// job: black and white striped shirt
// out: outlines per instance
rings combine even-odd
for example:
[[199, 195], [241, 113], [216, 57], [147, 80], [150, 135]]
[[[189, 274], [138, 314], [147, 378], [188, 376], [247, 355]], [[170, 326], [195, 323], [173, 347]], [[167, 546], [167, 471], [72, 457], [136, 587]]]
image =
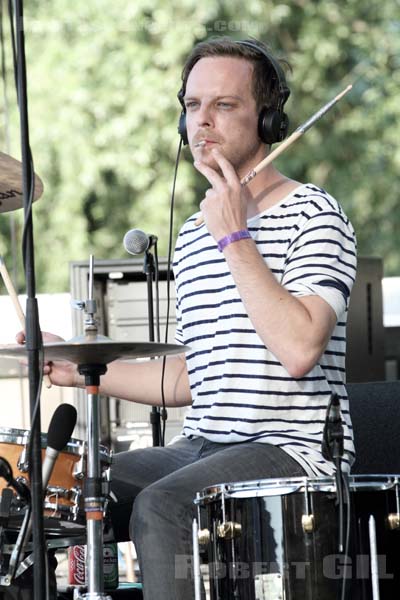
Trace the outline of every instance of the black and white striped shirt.
[[337, 323], [326, 349], [316, 366], [302, 378], [293, 378], [264, 344], [255, 331], [243, 305], [223, 255], [204, 226], [196, 227], [194, 223], [198, 214], [188, 219], [179, 233], [174, 256], [174, 269], [177, 294], [177, 342], [189, 345], [191, 349], [186, 356], [193, 402], [185, 419], [183, 433], [187, 437], [200, 436], [216, 442], [229, 443], [248, 441], [266, 442], [279, 446], [299, 462], [310, 475], [332, 473], [332, 466], [322, 456], [321, 443], [328, 402], [333, 391], [339, 395], [345, 428], [345, 467], [349, 468], [354, 458], [353, 438], [345, 382], [345, 334], [348, 302], [356, 271], [356, 246], [353, 228], [336, 200], [323, 190], [310, 183], [298, 187], [281, 201], [248, 221], [248, 229], [267, 265], [281, 285], [295, 296], [318, 295], [328, 302], [337, 315]]

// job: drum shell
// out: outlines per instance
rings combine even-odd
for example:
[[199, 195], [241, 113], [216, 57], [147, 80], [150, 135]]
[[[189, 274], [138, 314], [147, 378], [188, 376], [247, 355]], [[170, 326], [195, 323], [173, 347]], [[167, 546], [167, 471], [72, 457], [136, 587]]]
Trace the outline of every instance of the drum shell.
[[[86, 468], [86, 443], [72, 438], [57, 458], [47, 487], [44, 504], [44, 516], [53, 518], [81, 523], [86, 522], [83, 509], [82, 486]], [[21, 478], [29, 484], [29, 466], [27, 458], [27, 446], [29, 439], [29, 431], [17, 429], [3, 428], [0, 432], [0, 456], [6, 457], [12, 468], [14, 478]], [[102, 470], [105, 479], [107, 479], [107, 472], [111, 463], [111, 456], [108, 450], [102, 446], [100, 452]], [[12, 507], [12, 517], [18, 515], [24, 507], [16, 499]], [[42, 461], [43, 461], [47, 444], [47, 435], [41, 434], [42, 449]], [[0, 480], [0, 493], [7, 484], [4, 480]]]
[[[334, 480], [330, 478], [301, 479], [271, 480], [215, 486], [203, 492], [199, 500], [203, 515], [202, 527], [206, 526], [210, 533], [210, 540], [205, 549], [205, 557], [210, 575], [210, 593], [212, 600], [279, 600], [321, 600], [335, 600], [339, 597], [345, 565], [352, 600], [372, 600], [370, 569], [369, 519], [372, 514], [375, 519], [381, 598], [399, 597], [400, 583], [398, 559], [400, 531], [388, 528], [388, 515], [395, 512], [398, 487], [392, 476], [362, 476], [350, 479], [352, 528], [350, 555], [345, 561], [338, 551], [338, 514]], [[222, 539], [219, 534], [219, 526], [223, 520], [241, 525], [241, 534], [229, 539]], [[313, 530], [306, 532], [304, 528], [304, 515], [313, 515]]]

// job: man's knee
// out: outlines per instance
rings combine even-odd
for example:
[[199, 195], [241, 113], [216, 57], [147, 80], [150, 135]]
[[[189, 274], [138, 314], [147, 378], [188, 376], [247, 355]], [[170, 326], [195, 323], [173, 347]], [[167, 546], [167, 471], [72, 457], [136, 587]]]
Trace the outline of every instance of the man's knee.
[[172, 489], [166, 489], [157, 484], [153, 484], [140, 492], [137, 496], [134, 502], [130, 522], [130, 529], [131, 539], [134, 541], [156, 531], [160, 532], [169, 527], [179, 524], [179, 526], [184, 527], [187, 519], [191, 522], [190, 516], [192, 507], [190, 502], [188, 506]]
[[162, 492], [156, 489], [155, 486], [149, 486], [140, 492], [135, 499], [131, 515], [130, 524], [130, 530], [131, 538], [133, 541], [148, 534], [151, 529], [155, 524], [156, 518], [163, 506], [164, 501]]

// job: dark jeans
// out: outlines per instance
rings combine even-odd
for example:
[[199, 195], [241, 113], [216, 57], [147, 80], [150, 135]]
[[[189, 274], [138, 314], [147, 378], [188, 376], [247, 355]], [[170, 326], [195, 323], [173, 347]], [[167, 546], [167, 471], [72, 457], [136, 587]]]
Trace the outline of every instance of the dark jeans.
[[267, 444], [254, 442], [235, 444], [219, 444], [200, 438], [192, 440], [183, 439], [169, 447], [159, 447], [120, 453], [114, 457], [111, 488], [120, 501], [111, 508], [111, 516], [117, 539], [127, 539], [127, 525], [130, 513], [129, 533], [136, 546], [143, 583], [144, 600], [189, 600], [194, 597], [193, 580], [175, 578], [175, 562], [181, 556], [192, 555], [192, 519], [196, 515], [193, 500], [197, 492], [210, 485], [226, 482], [279, 477], [304, 476], [305, 472], [300, 465], [280, 448]]

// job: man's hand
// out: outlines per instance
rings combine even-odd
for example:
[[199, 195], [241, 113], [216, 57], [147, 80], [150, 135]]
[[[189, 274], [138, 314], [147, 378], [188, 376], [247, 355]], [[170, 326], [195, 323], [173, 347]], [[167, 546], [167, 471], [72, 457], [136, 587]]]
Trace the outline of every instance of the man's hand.
[[[44, 364], [43, 373], [48, 375], [52, 384], [65, 387], [83, 387], [83, 378], [79, 374], [76, 365], [68, 361], [52, 361]], [[56, 343], [66, 341], [59, 336], [46, 332], [42, 332], [42, 336], [44, 343]], [[16, 336], [17, 343], [21, 345], [25, 343], [25, 332], [21, 331]]]
[[208, 180], [212, 186], [206, 193], [205, 197], [200, 206], [205, 223], [209, 232], [214, 238], [217, 241], [233, 232], [247, 228], [247, 195], [249, 192], [241, 186], [240, 181], [232, 165], [217, 148], [213, 148], [211, 152], [220, 169], [221, 174], [200, 160], [196, 160], [194, 165]]

